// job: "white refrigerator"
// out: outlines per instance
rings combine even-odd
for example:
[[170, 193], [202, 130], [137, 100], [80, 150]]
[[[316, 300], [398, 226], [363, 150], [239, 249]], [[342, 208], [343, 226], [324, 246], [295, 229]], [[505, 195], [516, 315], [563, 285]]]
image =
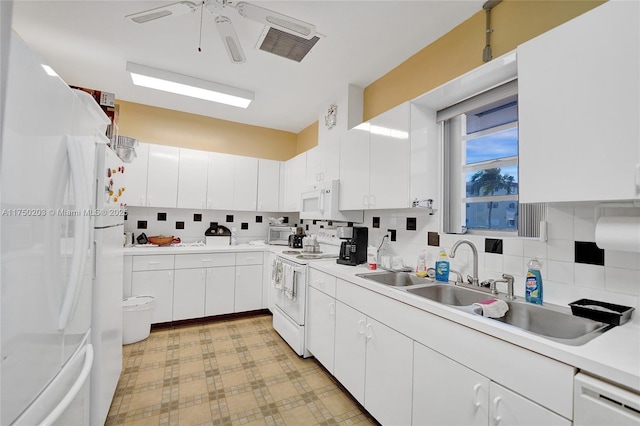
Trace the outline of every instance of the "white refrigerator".
[[124, 182], [125, 165], [109, 147], [100, 143], [96, 149], [96, 211], [94, 225], [94, 268], [92, 318], [92, 340], [95, 356], [95, 363], [91, 378], [91, 406], [90, 425], [104, 425], [114, 395], [122, 368], [122, 338], [123, 261], [124, 209], [121, 205], [120, 198], [125, 187]]
[[0, 287], [0, 424], [40, 424], [85, 425], [89, 423], [90, 376], [93, 364], [93, 347], [91, 343], [93, 254], [93, 221], [96, 136], [107, 128], [102, 118], [94, 111], [59, 78], [43, 67], [43, 62], [13, 33], [10, 44], [6, 90], [1, 95], [5, 99], [0, 150]]

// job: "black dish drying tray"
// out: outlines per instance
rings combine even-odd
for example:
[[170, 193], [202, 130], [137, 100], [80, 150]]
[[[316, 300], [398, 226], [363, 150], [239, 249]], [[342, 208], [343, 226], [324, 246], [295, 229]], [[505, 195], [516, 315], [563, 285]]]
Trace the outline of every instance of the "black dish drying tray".
[[625, 323], [631, 318], [634, 308], [626, 306], [614, 304], [588, 299], [581, 299], [568, 304], [571, 308], [573, 315], [587, 318], [592, 320], [617, 326]]

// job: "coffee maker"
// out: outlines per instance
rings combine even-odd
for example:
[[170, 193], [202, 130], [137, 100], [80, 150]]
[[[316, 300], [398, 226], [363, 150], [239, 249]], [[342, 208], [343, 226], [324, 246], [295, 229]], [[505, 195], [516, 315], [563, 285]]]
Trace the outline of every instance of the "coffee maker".
[[339, 256], [336, 263], [355, 266], [366, 262], [367, 258], [368, 234], [368, 227], [357, 227], [337, 227], [337, 236], [344, 240], [341, 244]]

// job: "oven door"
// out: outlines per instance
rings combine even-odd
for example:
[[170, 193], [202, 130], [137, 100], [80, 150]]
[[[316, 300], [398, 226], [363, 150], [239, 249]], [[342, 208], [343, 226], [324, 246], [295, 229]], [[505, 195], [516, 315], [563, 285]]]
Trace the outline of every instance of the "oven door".
[[[274, 282], [274, 274], [272, 274], [272, 287], [275, 306], [281, 310], [291, 321], [301, 326], [304, 325], [305, 314], [306, 286], [307, 265], [297, 263], [277, 258], [277, 262], [281, 262], [282, 272], [281, 283], [276, 285]], [[284, 281], [289, 280], [289, 283]]]

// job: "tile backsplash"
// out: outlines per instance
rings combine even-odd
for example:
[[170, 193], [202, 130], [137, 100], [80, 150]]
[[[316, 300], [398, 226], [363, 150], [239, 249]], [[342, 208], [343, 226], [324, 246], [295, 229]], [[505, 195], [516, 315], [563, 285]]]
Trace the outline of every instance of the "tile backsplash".
[[158, 235], [171, 235], [180, 237], [182, 241], [187, 243], [205, 240], [205, 232], [209, 227], [211, 222], [215, 222], [230, 229], [236, 227], [238, 243], [247, 243], [254, 240], [262, 240], [266, 242], [270, 217], [276, 218], [285, 217], [290, 226], [295, 226], [298, 222], [298, 213], [249, 212], [235, 211], [197, 210], [170, 208], [127, 207], [127, 213], [125, 223], [125, 232], [133, 232], [136, 237], [144, 232], [147, 236]]
[[[390, 228], [396, 230], [396, 242], [385, 242], [383, 248], [387, 255], [403, 257], [406, 265], [414, 267], [420, 250], [427, 249], [427, 266], [433, 266], [440, 248], [444, 248], [448, 253], [455, 242], [463, 238], [471, 240], [478, 249], [479, 276], [481, 280], [500, 278], [503, 272], [515, 277], [515, 294], [524, 298], [524, 286], [528, 261], [535, 257], [541, 261], [544, 290], [544, 300], [549, 303], [563, 305], [582, 298], [587, 298], [635, 307], [634, 321], [640, 323], [640, 253], [605, 250], [601, 250], [595, 246], [595, 205], [552, 205], [548, 205], [547, 230], [547, 242], [536, 239], [513, 237], [500, 237], [470, 234], [463, 235], [439, 234], [439, 245], [427, 245], [428, 233], [432, 242], [437, 241], [435, 234], [439, 233], [439, 214], [429, 215], [426, 210], [417, 209], [365, 211], [363, 225], [369, 227], [369, 244], [378, 247]], [[469, 248], [463, 244], [459, 249], [454, 259], [450, 259], [451, 268], [467, 276], [472, 274], [472, 254]], [[618, 211], [613, 215], [640, 215], [640, 209], [626, 209]], [[310, 226], [308, 232], [314, 232], [324, 221]], [[500, 248], [496, 240], [502, 240]]]

